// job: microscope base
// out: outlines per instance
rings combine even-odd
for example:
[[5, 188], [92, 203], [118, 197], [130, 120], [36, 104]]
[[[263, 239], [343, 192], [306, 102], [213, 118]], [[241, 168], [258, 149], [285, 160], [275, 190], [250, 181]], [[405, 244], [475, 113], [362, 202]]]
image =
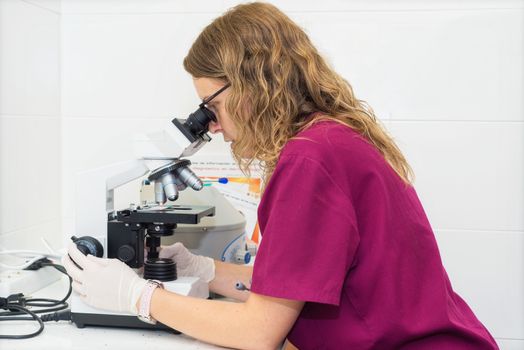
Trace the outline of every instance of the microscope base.
[[[71, 300], [71, 318], [78, 328], [83, 328], [86, 326], [100, 326], [128, 328], [153, 329], [158, 329], [171, 331], [178, 334], [179, 332], [161, 323], [153, 325], [140, 321], [136, 316], [125, 313], [121, 313], [97, 309], [85, 304], [75, 292]], [[181, 277], [176, 280], [169, 282], [164, 282], [164, 288], [169, 291], [182, 295], [196, 297], [205, 299], [209, 298], [208, 284], [196, 277]]]
[[162, 323], [152, 324], [148, 324], [139, 320], [136, 316], [126, 315], [96, 314], [80, 313], [72, 313], [71, 319], [79, 329], [88, 326], [95, 326], [110, 327], [127, 328], [150, 329], [171, 331], [176, 334], [181, 334], [176, 330], [172, 329]]

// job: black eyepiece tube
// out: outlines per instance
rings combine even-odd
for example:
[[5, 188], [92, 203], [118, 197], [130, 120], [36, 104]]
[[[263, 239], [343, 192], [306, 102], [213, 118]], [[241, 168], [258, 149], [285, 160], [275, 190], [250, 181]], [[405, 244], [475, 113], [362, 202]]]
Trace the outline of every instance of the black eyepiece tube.
[[213, 112], [205, 107], [199, 107], [194, 113], [190, 114], [184, 123], [189, 130], [196, 135], [200, 135], [207, 132], [210, 121], [216, 121], [216, 117]]

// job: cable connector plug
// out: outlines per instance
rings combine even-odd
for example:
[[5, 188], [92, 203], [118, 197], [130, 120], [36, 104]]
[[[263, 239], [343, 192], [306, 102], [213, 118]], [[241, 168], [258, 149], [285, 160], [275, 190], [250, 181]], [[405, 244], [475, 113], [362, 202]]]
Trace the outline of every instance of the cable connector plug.
[[35, 261], [24, 269], [25, 270], [33, 270], [31, 271], [38, 270], [46, 265], [44, 264], [50, 264], [53, 262], [47, 258], [44, 257]]
[[[23, 293], [16, 293], [18, 294], [13, 294], [8, 296], [7, 298], [3, 297], [0, 298], [0, 309], [3, 309], [11, 311], [15, 311], [19, 310], [16, 307], [25, 307], [26, 303], [26, 299]], [[14, 307], [16, 308], [12, 308], [9, 306], [16, 306]]]
[[45, 322], [54, 321], [56, 322], [64, 320], [65, 321], [71, 321], [71, 310], [69, 309], [65, 309], [67, 310], [64, 310], [48, 314], [45, 314], [41, 316], [42, 321]]
[[7, 297], [7, 301], [10, 305], [11, 304], [22, 306], [25, 306], [25, 303], [26, 299], [23, 293], [15, 293], [17, 294], [12, 294]]

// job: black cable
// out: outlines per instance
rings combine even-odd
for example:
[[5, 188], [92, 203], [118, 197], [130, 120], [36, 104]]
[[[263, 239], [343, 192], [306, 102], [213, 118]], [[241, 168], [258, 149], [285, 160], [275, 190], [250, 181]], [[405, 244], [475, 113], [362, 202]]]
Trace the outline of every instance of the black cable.
[[[36, 310], [32, 310], [33, 313], [38, 314], [43, 314], [53, 312], [57, 312], [68, 308], [69, 306], [67, 303], [66, 304], [59, 306], [51, 308], [42, 309]], [[0, 313], [0, 321], [4, 320], [6, 316], [7, 317], [15, 316], [20, 315], [24, 315], [25, 313], [26, 312], [18, 311], [6, 311]]]
[[[39, 307], [47, 307], [46, 309], [34, 310], [33, 312], [37, 314], [58, 311], [65, 309], [69, 306], [66, 301], [70, 296], [72, 292], [72, 278], [68, 275], [69, 281], [69, 288], [67, 294], [60, 300], [44, 298], [24, 298], [24, 305], [28, 306]], [[39, 268], [47, 266], [51, 266], [63, 273], [67, 275], [65, 268], [61, 265], [51, 263], [45, 258], [39, 260], [29, 267], [30, 270], [35, 270], [34, 265], [40, 261], [45, 259], [46, 261], [40, 264], [38, 264]], [[8, 312], [0, 312], [0, 317], [5, 316], [13, 316], [25, 314], [24, 312], [6, 311]]]
[[[65, 297], [58, 301], [54, 299], [40, 298], [33, 298], [27, 301], [26, 305], [31, 306], [43, 307], [46, 306], [50, 307], [55, 306], [62, 304], [66, 304], [66, 308], [67, 306], [66, 300], [71, 296], [72, 290], [72, 279], [67, 273], [64, 267], [61, 265], [50, 263], [42, 263], [42, 267], [50, 266], [55, 268], [60, 272], [67, 275], [70, 283], [68, 291]], [[38, 304], [43, 302], [48, 304]], [[48, 310], [51, 311], [56, 311], [54, 310]]]
[[[71, 311], [70, 309], [66, 309], [59, 312], [56, 312], [45, 314], [38, 317], [44, 322], [48, 322], [53, 321], [57, 322], [62, 320], [69, 321], [71, 320]], [[27, 320], [34, 320], [34, 318], [30, 317], [11, 316], [13, 317], [1, 317], [1, 321], [6, 321]]]
[[[35, 332], [27, 334], [17, 335], [0, 335], [0, 339], [25, 339], [30, 338], [36, 336], [42, 332], [44, 328], [44, 324], [41, 318], [35, 313], [31, 311], [26, 308], [16, 305], [9, 305], [8, 308], [11, 309], [19, 310], [19, 312], [23, 313], [28, 314], [33, 317], [29, 320], [34, 320], [38, 322], [39, 324], [39, 329]], [[6, 298], [1, 298], [4, 299], [8, 299]]]
[[[69, 282], [69, 288], [65, 297], [60, 300], [45, 298], [27, 298], [21, 293], [11, 295], [6, 298], [0, 298], [0, 309], [9, 310], [4, 312], [0, 312], [0, 321], [20, 321], [35, 320], [40, 324], [39, 329], [35, 332], [29, 334], [17, 335], [0, 335], [0, 339], [24, 339], [33, 337], [41, 333], [44, 327], [44, 322], [66, 320], [71, 320], [71, 312], [66, 301], [70, 296], [72, 292], [72, 279], [68, 274]], [[45, 257], [36, 261], [27, 268], [29, 270], [37, 270], [46, 266], [50, 266], [67, 275], [65, 268], [59, 264], [55, 264]], [[46, 308], [32, 311], [25, 307], [29, 307]], [[28, 315], [32, 317], [19, 316], [21, 315]], [[43, 315], [39, 316], [40, 313], [48, 313]]]

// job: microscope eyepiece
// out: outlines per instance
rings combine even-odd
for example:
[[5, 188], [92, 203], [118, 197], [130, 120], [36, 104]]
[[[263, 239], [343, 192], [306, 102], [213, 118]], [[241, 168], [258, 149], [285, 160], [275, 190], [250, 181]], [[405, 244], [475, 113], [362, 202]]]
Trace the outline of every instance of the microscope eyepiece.
[[217, 118], [214, 112], [208, 108], [207, 104], [229, 87], [232, 85], [228, 83], [213, 94], [205, 99], [199, 104], [199, 108], [186, 119], [173, 119], [173, 124], [190, 140], [196, 139], [198, 137], [202, 137], [208, 131], [209, 123], [212, 122], [217, 122]]
[[209, 123], [212, 121], [216, 122], [217, 120], [215, 114], [205, 106], [203, 106], [198, 108], [195, 112], [189, 115], [184, 124], [192, 133], [196, 135], [200, 135], [208, 131]]

